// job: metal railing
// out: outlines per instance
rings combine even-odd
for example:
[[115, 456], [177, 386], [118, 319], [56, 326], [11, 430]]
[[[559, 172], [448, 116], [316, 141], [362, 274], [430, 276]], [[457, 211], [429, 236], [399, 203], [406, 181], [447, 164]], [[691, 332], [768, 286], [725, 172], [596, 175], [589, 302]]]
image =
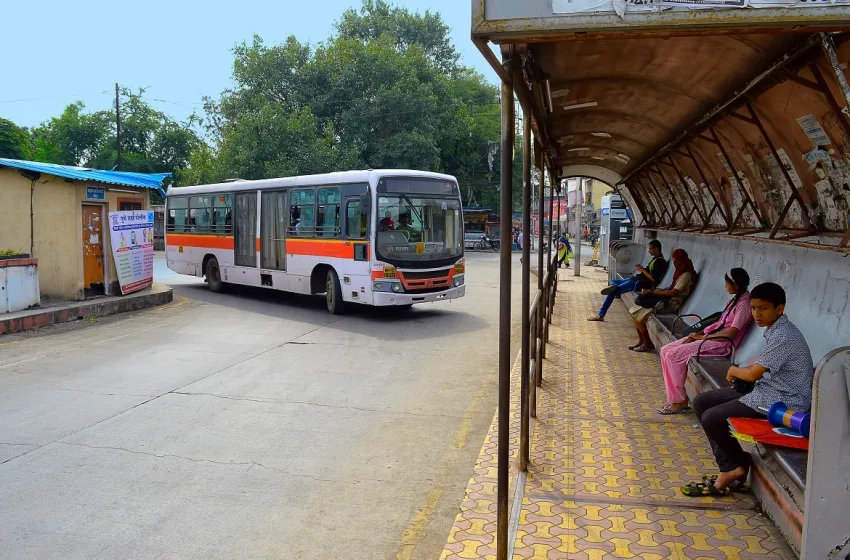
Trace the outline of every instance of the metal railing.
[[528, 320], [523, 326], [523, 340], [527, 329], [528, 336], [522, 350], [521, 388], [520, 433], [519, 463], [521, 471], [527, 471], [530, 456], [531, 418], [537, 418], [537, 390], [543, 384], [543, 362], [546, 357], [546, 349], [549, 339], [549, 330], [552, 320], [558, 283], [557, 254], [550, 261], [543, 278], [543, 288], [536, 291], [530, 304]]

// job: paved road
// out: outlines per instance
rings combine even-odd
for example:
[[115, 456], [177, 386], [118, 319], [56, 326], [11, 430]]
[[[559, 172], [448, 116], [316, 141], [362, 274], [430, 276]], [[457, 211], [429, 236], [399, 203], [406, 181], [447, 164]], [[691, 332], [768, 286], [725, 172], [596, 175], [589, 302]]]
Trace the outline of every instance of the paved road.
[[[363, 310], [338, 318], [325, 313], [322, 300], [255, 291], [213, 295], [196, 279], [174, 275], [157, 261], [156, 280], [174, 285], [176, 301], [167, 307], [0, 338], [0, 557], [16, 559], [267, 558], [329, 559], [438, 558], [496, 406], [498, 254], [469, 254], [467, 297], [398, 314]], [[515, 254], [515, 285], [520, 270]]]

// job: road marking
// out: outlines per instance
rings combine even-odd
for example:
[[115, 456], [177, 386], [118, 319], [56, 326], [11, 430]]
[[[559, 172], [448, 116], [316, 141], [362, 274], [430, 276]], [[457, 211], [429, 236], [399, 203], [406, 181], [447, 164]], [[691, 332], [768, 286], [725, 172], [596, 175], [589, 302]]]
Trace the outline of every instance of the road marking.
[[444, 490], [442, 486], [436, 486], [431, 489], [425, 499], [424, 504], [411, 523], [405, 530], [402, 536], [402, 547], [396, 556], [396, 560], [410, 560], [417, 544], [426, 535], [426, 526], [442, 497]]
[[[426, 526], [437, 507], [444, 493], [444, 486], [438, 485], [433, 487], [427, 494], [423, 504], [414, 518], [402, 534], [402, 545], [396, 556], [396, 560], [410, 560], [417, 545], [426, 534]], [[480, 387], [464, 414], [460, 425], [453, 439], [453, 447], [444, 455], [438, 472], [437, 483], [443, 480], [447, 475], [457, 450], [464, 448], [471, 429], [474, 417], [484, 396], [484, 388]], [[518, 355], [515, 361], [517, 362], [522, 358]]]

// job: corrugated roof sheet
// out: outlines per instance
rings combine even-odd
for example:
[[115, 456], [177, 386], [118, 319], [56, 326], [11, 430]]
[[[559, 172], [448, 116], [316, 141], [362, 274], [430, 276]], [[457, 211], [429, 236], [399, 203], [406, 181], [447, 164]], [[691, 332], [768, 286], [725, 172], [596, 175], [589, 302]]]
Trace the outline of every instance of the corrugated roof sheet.
[[162, 186], [162, 181], [167, 177], [171, 176], [171, 173], [150, 174], [130, 172], [101, 170], [47, 163], [0, 158], [0, 167], [9, 167], [43, 173], [74, 180], [89, 181], [130, 187], [154, 189], [162, 196], [167, 196]]

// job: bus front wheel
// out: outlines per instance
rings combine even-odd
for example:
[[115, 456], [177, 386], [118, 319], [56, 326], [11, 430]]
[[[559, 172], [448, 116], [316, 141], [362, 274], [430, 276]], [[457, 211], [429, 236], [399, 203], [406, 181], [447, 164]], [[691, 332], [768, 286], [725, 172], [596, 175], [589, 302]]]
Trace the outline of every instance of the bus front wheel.
[[334, 269], [329, 269], [327, 274], [326, 283], [326, 298], [327, 308], [330, 313], [336, 315], [342, 314], [344, 309], [344, 304], [339, 279], [337, 274]]
[[214, 257], [207, 262], [206, 269], [206, 277], [209, 289], [215, 293], [220, 293], [224, 291], [225, 285], [221, 278], [219, 265], [216, 258]]

